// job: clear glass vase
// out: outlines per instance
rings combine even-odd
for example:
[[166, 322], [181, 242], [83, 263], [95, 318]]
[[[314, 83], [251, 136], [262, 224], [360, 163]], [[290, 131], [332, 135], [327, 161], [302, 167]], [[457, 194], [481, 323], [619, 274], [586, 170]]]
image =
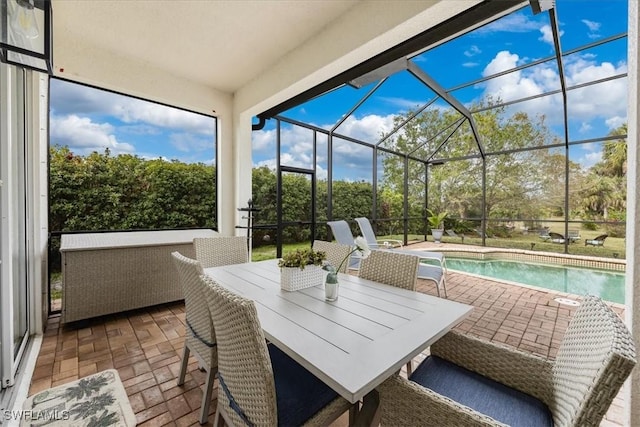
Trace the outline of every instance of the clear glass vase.
[[338, 274], [331, 272], [327, 274], [325, 281], [325, 299], [328, 301], [333, 301], [337, 300], [338, 296], [339, 283], [338, 282]]

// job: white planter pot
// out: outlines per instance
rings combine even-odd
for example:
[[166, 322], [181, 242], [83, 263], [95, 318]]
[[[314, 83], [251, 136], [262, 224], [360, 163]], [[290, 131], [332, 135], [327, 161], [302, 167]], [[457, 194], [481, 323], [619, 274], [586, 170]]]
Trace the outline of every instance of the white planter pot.
[[431, 233], [436, 243], [440, 243], [444, 232], [444, 229], [431, 229]]
[[296, 267], [281, 267], [281, 289], [288, 291], [294, 291], [323, 284], [326, 271], [320, 266], [308, 265], [302, 270]]

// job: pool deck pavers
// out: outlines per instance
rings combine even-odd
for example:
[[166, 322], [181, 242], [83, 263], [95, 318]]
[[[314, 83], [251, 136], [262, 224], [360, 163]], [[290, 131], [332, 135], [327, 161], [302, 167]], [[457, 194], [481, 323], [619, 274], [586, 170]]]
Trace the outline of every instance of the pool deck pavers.
[[[29, 395], [110, 368], [117, 369], [123, 382], [140, 426], [196, 426], [205, 375], [198, 369], [196, 360], [191, 356], [185, 385], [179, 388], [176, 383], [184, 337], [185, 317], [183, 303], [179, 302], [94, 319], [69, 325], [61, 325], [59, 316], [49, 319], [31, 382]], [[575, 307], [553, 301], [558, 296], [579, 300], [580, 296], [504, 283], [449, 271], [446, 281], [449, 299], [472, 305], [474, 310], [470, 317], [456, 326], [457, 330], [495, 342], [503, 343], [553, 360]], [[600, 426], [607, 427], [624, 425], [624, 410], [622, 397], [618, 395]], [[436, 296], [435, 287], [431, 281], [419, 280], [418, 290]], [[209, 424], [213, 421], [217, 391], [217, 381], [213, 393]], [[434, 244], [424, 243], [407, 247], [411, 249], [432, 249]], [[613, 309], [622, 317], [625, 309], [618, 304], [612, 304]], [[346, 416], [334, 423], [334, 427], [346, 425]]]

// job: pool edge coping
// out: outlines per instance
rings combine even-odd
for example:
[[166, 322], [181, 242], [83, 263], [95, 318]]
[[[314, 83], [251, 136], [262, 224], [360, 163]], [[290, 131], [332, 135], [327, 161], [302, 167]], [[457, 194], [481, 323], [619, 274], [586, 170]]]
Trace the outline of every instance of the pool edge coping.
[[474, 259], [500, 259], [526, 261], [577, 267], [585, 267], [626, 273], [626, 259], [620, 259], [602, 258], [589, 256], [566, 254], [550, 253], [526, 250], [499, 248], [446, 248], [432, 248], [410, 249], [414, 250], [440, 252]]

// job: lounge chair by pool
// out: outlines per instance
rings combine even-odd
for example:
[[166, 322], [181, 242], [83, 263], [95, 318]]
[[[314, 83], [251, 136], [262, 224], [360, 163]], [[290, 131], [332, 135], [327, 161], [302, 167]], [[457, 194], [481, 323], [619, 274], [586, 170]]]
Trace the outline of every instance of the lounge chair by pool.
[[603, 234], [598, 236], [593, 239], [586, 239], [585, 242], [585, 246], [589, 245], [594, 246], [603, 246], [605, 240], [608, 236], [607, 234]]
[[561, 244], [565, 242], [565, 238], [562, 234], [553, 232], [549, 232], [549, 236], [550, 238], [552, 243], [557, 243]]
[[546, 241], [550, 239], [549, 230], [546, 228], [544, 228], [539, 230], [539, 237], [544, 241]]
[[569, 239], [571, 243], [573, 243], [581, 239], [580, 232], [579, 234], [579, 230], [571, 229], [569, 229], [568, 232], [567, 236]]

